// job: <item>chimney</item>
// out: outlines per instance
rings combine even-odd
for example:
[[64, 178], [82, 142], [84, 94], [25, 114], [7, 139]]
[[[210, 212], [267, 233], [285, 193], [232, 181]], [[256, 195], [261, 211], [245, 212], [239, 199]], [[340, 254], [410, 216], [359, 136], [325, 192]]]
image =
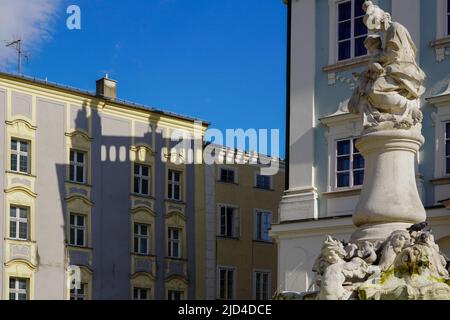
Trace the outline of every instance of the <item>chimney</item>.
[[107, 74], [102, 78], [96, 81], [96, 95], [102, 97], [106, 99], [112, 99], [112, 100], [116, 99], [117, 95], [117, 82], [114, 80], [108, 78], [108, 74]]

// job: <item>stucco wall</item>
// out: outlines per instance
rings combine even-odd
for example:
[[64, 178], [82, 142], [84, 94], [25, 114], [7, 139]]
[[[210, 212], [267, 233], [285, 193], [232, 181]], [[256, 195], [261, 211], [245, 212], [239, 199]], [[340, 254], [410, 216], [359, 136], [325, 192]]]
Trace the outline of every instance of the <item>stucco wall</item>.
[[[0, 178], [1, 188], [5, 189], [6, 185], [5, 176], [6, 147], [6, 133], [5, 126], [1, 125], [0, 128], [0, 150], [5, 150], [5, 152], [2, 152], [0, 156]], [[0, 191], [0, 238], [3, 239], [6, 237], [5, 232], [5, 220], [6, 206], [4, 202], [4, 193]], [[0, 124], [5, 123], [6, 109], [6, 90], [0, 88]], [[2, 243], [0, 257], [1, 261], [4, 261], [4, 253], [5, 247]], [[0, 276], [0, 292], [3, 292], [3, 276]], [[4, 275], [3, 274], [3, 263], [0, 263], [0, 274]]]

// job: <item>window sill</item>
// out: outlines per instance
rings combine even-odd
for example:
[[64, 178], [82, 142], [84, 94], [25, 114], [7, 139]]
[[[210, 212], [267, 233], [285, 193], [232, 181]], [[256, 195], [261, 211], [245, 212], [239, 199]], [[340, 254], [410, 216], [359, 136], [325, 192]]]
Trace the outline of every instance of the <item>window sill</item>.
[[186, 262], [189, 261], [185, 258], [179, 258], [166, 256], [165, 259], [167, 260], [178, 261], [182, 262]]
[[238, 237], [232, 237], [219, 235], [215, 237], [217, 237], [217, 239], [230, 240], [240, 240], [240, 238]]
[[273, 241], [269, 240], [265, 241], [267, 240], [261, 240], [253, 239], [253, 243], [257, 244], [268, 245], [274, 245], [275, 243]]
[[364, 57], [360, 57], [342, 61], [336, 63], [331, 65], [326, 66], [322, 68], [322, 71], [329, 73], [332, 73], [356, 68], [365, 65], [369, 60], [370, 62], [370, 57], [368, 56], [362, 56]]
[[87, 187], [93, 188], [91, 187], [93, 186], [87, 183], [76, 182], [74, 181], [66, 180], [65, 183], [73, 184], [75, 185]]
[[229, 182], [220, 180], [216, 180], [216, 182], [223, 184], [230, 185], [235, 185], [235, 186], [239, 185], [238, 183], [234, 182]]
[[186, 202], [182, 201], [184, 200], [179, 200], [166, 198], [165, 201], [168, 202], [169, 202], [181, 205], [186, 205]]
[[36, 178], [36, 175], [34, 175], [30, 173], [19, 172], [17, 171], [7, 170], [4, 172], [11, 174], [15, 174], [23, 176], [31, 177]]
[[93, 249], [92, 247], [84, 246], [79, 246], [67, 244], [66, 247], [69, 249], [75, 250], [88, 251], [92, 251]]
[[29, 239], [25, 240], [21, 239], [16, 239], [8, 237], [5, 237], [4, 239], [5, 241], [9, 241], [17, 243], [21, 243], [34, 244], [38, 242], [36, 241], [34, 241]]
[[265, 191], [267, 191], [271, 192], [275, 191], [274, 189], [270, 188], [266, 188], [255, 186], [254, 185], [254, 189]]
[[347, 188], [337, 189], [333, 191], [329, 192], [324, 192], [323, 195], [325, 198], [330, 199], [335, 198], [348, 197], [358, 195], [361, 193], [362, 187], [355, 187], [351, 188]]
[[442, 38], [436, 39], [434, 40], [429, 42], [430, 47], [435, 48], [439, 48], [446, 47], [450, 46], [450, 36], [447, 36]]
[[442, 177], [430, 180], [430, 182], [434, 185], [450, 185], [450, 176], [444, 176]]
[[156, 256], [157, 255], [151, 254], [142, 254], [134, 252], [131, 252], [131, 255], [136, 257], [143, 258], [155, 258]]
[[134, 197], [136, 197], [144, 199], [150, 199], [155, 200], [155, 198], [151, 195], [145, 195], [134, 193], [129, 194]]

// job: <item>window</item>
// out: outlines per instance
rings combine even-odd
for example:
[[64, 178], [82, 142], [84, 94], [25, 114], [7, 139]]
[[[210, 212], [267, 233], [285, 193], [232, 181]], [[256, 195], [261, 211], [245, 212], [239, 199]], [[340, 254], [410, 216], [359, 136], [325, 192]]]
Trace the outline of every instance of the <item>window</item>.
[[272, 186], [272, 176], [263, 175], [257, 174], [256, 177], [256, 187], [259, 188], [264, 189], [271, 190]]
[[180, 190], [181, 186], [181, 172], [170, 170], [168, 172], [168, 198], [174, 200], [181, 200], [181, 194]]
[[270, 237], [269, 236], [269, 232], [272, 220], [272, 214], [269, 212], [257, 211], [256, 214], [256, 225], [255, 232], [256, 230], [255, 238], [256, 240], [263, 241], [271, 241]]
[[24, 173], [29, 173], [29, 143], [21, 140], [13, 139], [11, 141], [11, 171], [19, 172]]
[[450, 122], [447, 122], [446, 125], [446, 129], [445, 144], [446, 154], [445, 152], [446, 158], [446, 174], [450, 174]]
[[86, 153], [78, 151], [70, 150], [70, 159], [69, 176], [69, 180], [73, 182], [81, 183], [85, 183], [86, 181]]
[[84, 283], [80, 283], [79, 288], [74, 288], [70, 290], [70, 300], [86, 300], [87, 286], [88, 285]]
[[142, 165], [138, 164], [134, 164], [134, 193], [142, 195], [149, 195], [149, 189], [150, 191], [149, 185], [150, 185], [149, 181], [149, 176], [150, 168], [147, 166]]
[[220, 171], [220, 180], [221, 182], [230, 183], [235, 183], [235, 171], [232, 169], [225, 168], [221, 168]]
[[219, 299], [228, 300], [230, 300], [234, 299], [234, 269], [232, 268], [219, 268]]
[[174, 258], [179, 258], [181, 257], [180, 238], [180, 229], [170, 228], [168, 230], [168, 256]]
[[27, 208], [10, 206], [10, 238], [20, 240], [29, 240], [29, 235], [28, 210]]
[[364, 176], [364, 159], [355, 145], [357, 139], [352, 139], [348, 140], [337, 141], [336, 163], [336, 186], [337, 188], [358, 186], [363, 184]]
[[258, 300], [269, 300], [270, 298], [270, 273], [268, 272], [255, 272], [255, 299]]
[[145, 255], [149, 253], [149, 225], [144, 224], [134, 223], [134, 252], [138, 254], [143, 254]]
[[134, 288], [133, 291], [133, 299], [136, 300], [149, 300], [150, 296], [150, 289], [144, 288]]
[[78, 246], [82, 247], [86, 246], [86, 218], [84, 215], [70, 214], [70, 245]]
[[227, 237], [236, 237], [237, 235], [235, 223], [236, 216], [236, 208], [224, 205], [225, 206], [220, 206], [220, 236]]
[[364, 42], [367, 36], [368, 32], [367, 28], [363, 22], [363, 20], [365, 13], [362, 8], [363, 4], [365, 0], [353, 0], [349, 1], [337, 2], [337, 43], [338, 61], [346, 60], [366, 55], [367, 51], [364, 45]]
[[169, 290], [168, 291], [168, 300], [182, 300], [184, 292], [183, 291]]
[[9, 300], [27, 300], [28, 298], [28, 279], [20, 278], [10, 278], [9, 281]]

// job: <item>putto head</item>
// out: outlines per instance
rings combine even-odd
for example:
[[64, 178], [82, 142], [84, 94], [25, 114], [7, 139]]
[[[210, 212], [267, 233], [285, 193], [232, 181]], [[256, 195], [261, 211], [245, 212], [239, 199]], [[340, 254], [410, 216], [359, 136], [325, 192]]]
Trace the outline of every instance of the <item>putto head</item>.
[[373, 1], [366, 1], [363, 5], [363, 10], [367, 13], [364, 17], [364, 22], [367, 27], [370, 31], [375, 31], [375, 32], [388, 29], [391, 21], [391, 15], [380, 8], [376, 5], [371, 2]]

